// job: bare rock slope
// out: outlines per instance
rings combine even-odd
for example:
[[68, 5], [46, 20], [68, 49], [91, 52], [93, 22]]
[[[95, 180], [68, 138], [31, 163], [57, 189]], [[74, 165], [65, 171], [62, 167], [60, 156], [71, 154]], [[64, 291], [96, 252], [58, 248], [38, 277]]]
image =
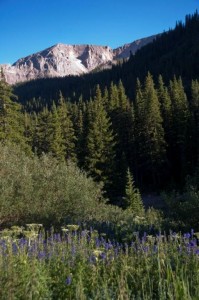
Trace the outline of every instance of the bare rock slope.
[[111, 65], [115, 61], [122, 58], [128, 58], [131, 52], [133, 55], [138, 49], [155, 39], [156, 35], [151, 37], [142, 39], [129, 44], [127, 44], [114, 50], [107, 46], [83, 45], [72, 45], [58, 44], [42, 51], [17, 60], [13, 65], [1, 65], [7, 82], [14, 85], [16, 83], [34, 79], [50, 77], [61, 77], [69, 75], [78, 75], [90, 72], [101, 66]]
[[159, 35], [154, 35], [152, 36], [140, 39], [137, 40], [131, 43], [127, 44], [125, 44], [121, 47], [119, 47], [113, 50], [114, 56], [115, 57], [118, 59], [128, 58], [131, 55], [129, 54], [133, 54], [133, 56], [136, 52], [138, 50], [144, 46], [152, 42]]

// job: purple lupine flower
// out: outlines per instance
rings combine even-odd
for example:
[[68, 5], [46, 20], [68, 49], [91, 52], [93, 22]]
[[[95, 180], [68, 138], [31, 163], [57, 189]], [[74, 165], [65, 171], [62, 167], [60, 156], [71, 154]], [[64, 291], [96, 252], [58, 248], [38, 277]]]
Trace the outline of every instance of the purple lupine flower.
[[43, 251], [39, 251], [38, 255], [38, 259], [43, 260], [41, 259], [45, 259], [46, 255], [47, 254]]
[[70, 286], [72, 282], [72, 278], [70, 274], [66, 279], [65, 282], [65, 284], [69, 286], [69, 284]]
[[105, 242], [104, 245], [105, 250], [109, 250], [109, 244]]
[[110, 261], [114, 260], [114, 256], [111, 254], [109, 257], [109, 261]]
[[196, 240], [191, 240], [189, 243], [190, 248], [191, 247], [195, 247], [197, 245]]
[[105, 241], [105, 240], [102, 236], [101, 238], [101, 243], [104, 243]]
[[119, 248], [115, 248], [114, 251], [114, 255], [117, 256], [118, 256], [119, 252]]
[[184, 238], [189, 239], [191, 236], [191, 234], [189, 233], [185, 233], [184, 236]]
[[181, 253], [182, 252], [182, 248], [180, 244], [178, 247], [178, 252]]
[[13, 254], [17, 254], [18, 252], [18, 248], [16, 244], [17, 243], [12, 243], [12, 250]]
[[127, 243], [125, 243], [124, 246], [124, 250], [126, 255], [128, 255], [128, 252], [129, 248]]
[[109, 248], [110, 249], [114, 248], [113, 247], [113, 243], [112, 245], [111, 241], [108, 242]]
[[95, 242], [96, 246], [96, 247], [100, 247], [101, 242], [100, 242], [99, 238], [96, 238]]
[[142, 243], [145, 243], [146, 241], [146, 239], [147, 235], [145, 231], [144, 234], [141, 240]]
[[23, 238], [21, 238], [18, 243], [20, 248], [26, 245], [27, 245], [28, 242], [27, 239]]
[[81, 233], [82, 238], [83, 237], [87, 236], [87, 230], [83, 230]]
[[199, 255], [199, 250], [198, 248], [195, 252], [196, 255]]
[[73, 244], [72, 249], [72, 251], [71, 251], [73, 258], [75, 256], [76, 252], [76, 248]]
[[92, 254], [89, 258], [89, 263], [91, 264], [95, 264], [97, 261], [96, 257], [93, 255]]
[[150, 247], [146, 246], [144, 247], [143, 248], [143, 252], [148, 253], [149, 249], [149, 248]]
[[54, 233], [54, 240], [57, 242], [61, 242], [61, 237], [60, 233], [56, 233], [55, 235]]
[[157, 253], [158, 249], [157, 245], [154, 245], [153, 248], [153, 252], [156, 253]]
[[104, 252], [100, 254], [100, 258], [103, 260], [107, 259], [106, 258], [106, 252], [105, 254]]

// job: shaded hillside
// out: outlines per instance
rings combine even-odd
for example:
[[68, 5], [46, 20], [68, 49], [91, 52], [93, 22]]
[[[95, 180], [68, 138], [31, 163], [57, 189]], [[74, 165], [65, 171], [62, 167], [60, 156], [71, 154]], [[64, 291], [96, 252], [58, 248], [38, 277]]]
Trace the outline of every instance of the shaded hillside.
[[192, 16], [186, 16], [184, 25], [182, 22], [177, 23], [176, 28], [165, 33], [160, 36], [152, 43], [141, 49], [137, 52], [135, 57], [131, 57], [131, 59], [128, 64], [129, 67], [132, 68], [137, 76], [143, 77], [143, 73], [145, 73], [149, 70], [154, 75], [163, 74], [165, 78], [169, 79], [174, 74], [180, 76], [185, 79], [196, 78], [199, 74], [199, 16], [197, 12]]

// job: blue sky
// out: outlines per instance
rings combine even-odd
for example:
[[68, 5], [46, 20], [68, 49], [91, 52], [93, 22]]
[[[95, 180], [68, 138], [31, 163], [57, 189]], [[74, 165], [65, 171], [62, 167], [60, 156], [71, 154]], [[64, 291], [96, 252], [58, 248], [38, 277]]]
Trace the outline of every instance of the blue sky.
[[39, 51], [58, 43], [73, 44], [85, 44], [108, 45], [113, 48], [133, 41], [139, 38], [146, 37], [175, 27], [176, 21], [183, 20], [186, 14], [194, 13], [196, 9], [199, 9], [199, 0], [97, 0], [19, 0], [0, 0], [0, 63], [12, 63], [20, 58]]

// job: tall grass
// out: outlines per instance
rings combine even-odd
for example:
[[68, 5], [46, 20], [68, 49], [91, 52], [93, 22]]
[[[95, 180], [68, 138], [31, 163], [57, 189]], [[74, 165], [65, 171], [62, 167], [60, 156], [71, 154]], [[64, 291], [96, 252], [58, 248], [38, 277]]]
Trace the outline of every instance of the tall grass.
[[79, 299], [168, 299], [177, 299], [182, 300], [199, 299], [199, 249], [196, 236], [192, 233], [183, 235], [172, 233], [168, 236], [159, 234], [155, 236], [150, 236], [145, 233], [141, 237], [138, 232], [133, 233], [133, 238], [130, 244], [121, 244], [115, 241], [110, 241], [103, 234], [99, 235], [97, 231], [89, 230], [80, 230], [77, 226], [73, 225], [63, 228], [61, 233], [38, 231], [39, 226], [32, 224], [26, 230], [15, 226], [10, 230], [1, 231], [0, 248], [0, 299], [4, 300], [11, 299]]

